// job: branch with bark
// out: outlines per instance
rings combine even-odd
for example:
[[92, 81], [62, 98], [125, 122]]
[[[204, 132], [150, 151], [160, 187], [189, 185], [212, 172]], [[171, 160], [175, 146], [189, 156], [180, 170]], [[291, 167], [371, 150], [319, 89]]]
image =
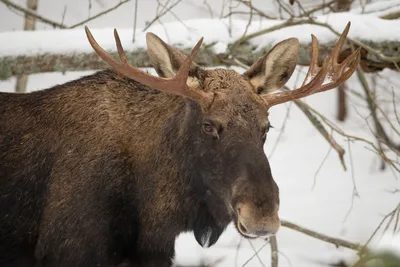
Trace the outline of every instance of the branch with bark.
[[38, 14], [35, 10], [32, 10], [28, 8], [25, 8], [9, 0], [0, 0], [0, 2], [1, 2], [10, 8], [14, 9], [21, 12], [25, 14], [25, 16], [29, 16], [42, 22], [43, 23], [50, 25], [55, 28], [66, 29], [70, 28], [75, 28], [100, 17], [118, 8], [124, 4], [130, 1], [131, 0], [123, 0], [119, 2], [119, 3], [112, 7], [86, 19], [71, 26], [67, 26], [62, 23], [60, 23], [56, 22]]
[[[22, 55], [14, 56], [6, 56], [0, 57], [0, 80], [7, 79], [12, 76], [45, 72], [57, 72], [91, 70], [106, 68], [109, 67], [93, 52], [89, 53], [74, 53], [68, 54], [46, 53], [29, 56]], [[236, 46], [235, 58], [233, 60], [231, 52], [217, 53], [212, 49], [213, 44], [204, 45], [196, 59], [200, 65], [207, 66], [237, 65], [235, 59], [239, 60], [246, 65], [251, 65], [256, 60], [271, 49], [273, 46], [265, 46], [254, 53], [254, 47], [248, 43], [243, 43]], [[152, 66], [145, 49], [138, 49], [132, 50], [126, 49], [129, 60], [135, 67], [152, 67]], [[366, 67], [362, 69], [366, 72], [379, 71], [386, 67], [394, 69], [393, 64], [376, 61], [364, 55], [361, 61], [361, 65]], [[310, 47], [309, 43], [302, 43], [300, 49], [298, 64], [306, 66], [310, 64]], [[321, 43], [319, 59], [321, 62], [330, 52], [333, 46], [333, 43]], [[386, 42], [382, 43], [370, 43], [369, 45], [377, 49], [383, 50], [387, 47], [400, 46], [399, 42]], [[350, 47], [345, 46], [340, 57], [345, 58], [351, 51]], [[182, 50], [187, 53], [191, 49], [188, 47]], [[400, 55], [400, 50], [397, 54], [393, 54], [394, 57]], [[28, 36], [26, 42], [30, 41]], [[117, 55], [116, 50], [113, 55]]]

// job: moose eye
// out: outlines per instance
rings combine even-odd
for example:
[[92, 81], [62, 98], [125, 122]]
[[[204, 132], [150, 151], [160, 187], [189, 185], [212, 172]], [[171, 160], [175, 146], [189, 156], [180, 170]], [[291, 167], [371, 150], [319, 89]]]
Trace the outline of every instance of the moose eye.
[[216, 128], [209, 122], [204, 122], [202, 126], [202, 130], [204, 134], [213, 136], [217, 138], [219, 138], [218, 132]]

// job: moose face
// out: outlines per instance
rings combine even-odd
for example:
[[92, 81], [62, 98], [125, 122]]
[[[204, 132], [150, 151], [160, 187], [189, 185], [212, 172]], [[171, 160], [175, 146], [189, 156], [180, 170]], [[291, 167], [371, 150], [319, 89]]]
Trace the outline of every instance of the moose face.
[[214, 197], [206, 198], [210, 210], [216, 210], [214, 217], [218, 218], [227, 212], [240, 233], [246, 237], [263, 236], [276, 233], [280, 225], [278, 216], [279, 198], [278, 188], [273, 179], [267, 157], [264, 152], [264, 145], [270, 125], [268, 118], [268, 110], [261, 97], [255, 93], [255, 89], [249, 80], [233, 70], [218, 69], [206, 71], [200, 83], [206, 91], [214, 92], [215, 96], [209, 108], [201, 112], [196, 124], [189, 126], [195, 141], [198, 145], [193, 149], [195, 154], [193, 159], [195, 168], [200, 170], [200, 176], [205, 187]]
[[[190, 149], [194, 151], [191, 160], [194, 167], [199, 170], [199, 174], [206, 191], [215, 197], [205, 198], [209, 209], [215, 211], [214, 218], [221, 218], [223, 214], [227, 214], [235, 223], [240, 233], [247, 237], [263, 236], [276, 233], [280, 224], [278, 215], [279, 199], [278, 187], [273, 179], [268, 161], [263, 149], [270, 124], [268, 120], [268, 108], [260, 93], [270, 94], [285, 84], [292, 74], [295, 68], [298, 54], [298, 41], [292, 38], [280, 43], [272, 49], [270, 53], [259, 60], [243, 75], [233, 70], [223, 69], [205, 70], [194, 63], [190, 65], [188, 78], [186, 82], [187, 86], [193, 88], [210, 96], [211, 102], [194, 101], [201, 105], [188, 105], [186, 120], [192, 122], [186, 125], [192, 137], [192, 143]], [[164, 78], [173, 78], [184, 63], [185, 57], [181, 52], [165, 43], [155, 35], [148, 35], [148, 52], [154, 66], [159, 75]]]
[[[109, 63], [116, 72], [155, 89], [184, 97], [187, 101], [185, 120], [189, 122], [185, 133], [190, 134], [192, 144], [190, 154], [191, 165], [197, 170], [204, 190], [209, 197], [205, 199], [209, 210], [213, 210], [213, 217], [225, 217], [225, 214], [233, 220], [239, 232], [246, 237], [254, 237], [277, 233], [280, 223], [278, 214], [279, 204], [279, 189], [273, 179], [270, 167], [263, 148], [269, 127], [268, 110], [272, 106], [319, 92], [334, 88], [350, 77], [358, 65], [360, 58], [360, 50], [356, 51], [341, 63], [337, 63], [340, 50], [351, 24], [348, 24], [331, 55], [327, 57], [320, 68], [318, 64], [318, 48], [316, 39], [313, 35], [311, 64], [303, 86], [295, 90], [280, 92], [274, 92], [283, 87], [294, 71], [298, 57], [299, 41], [292, 37], [279, 43], [250, 67], [245, 73], [241, 74], [233, 70], [223, 69], [205, 70], [192, 62], [201, 44], [201, 40], [187, 57], [177, 50], [164, 42], [154, 34], [147, 33], [148, 54], [159, 77], [151, 76], [128, 64], [116, 30], [114, 34], [122, 64], [109, 56], [96, 42], [87, 27], [86, 32], [90, 43], [99, 56]], [[331, 77], [331, 82], [324, 84], [325, 76]]]

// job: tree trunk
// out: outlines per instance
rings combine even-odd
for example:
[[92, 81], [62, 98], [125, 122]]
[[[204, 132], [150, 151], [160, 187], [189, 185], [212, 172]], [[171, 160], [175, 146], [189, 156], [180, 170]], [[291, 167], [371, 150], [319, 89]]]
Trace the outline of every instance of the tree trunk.
[[[338, 87], [338, 102], [337, 100], [338, 105], [338, 109], [337, 118], [339, 121], [343, 121], [346, 119], [347, 115], [347, 106], [345, 90], [345, 82]], [[349, 11], [352, 3], [352, 0], [337, 0], [334, 9], [335, 12], [338, 12]]]
[[[26, 90], [27, 83], [28, 79], [28, 75], [19, 75], [21, 76], [17, 76], [16, 83], [16, 89], [15, 89], [17, 93], [24, 93]], [[36, 17], [26, 14], [25, 15], [25, 19], [24, 30], [28, 31], [32, 31], [35, 30], [36, 21]], [[31, 11], [35, 11], [37, 10], [38, 0], [27, 0], [27, 8], [33, 10]]]
[[344, 121], [347, 115], [347, 105], [345, 93], [345, 84], [341, 84], [338, 88], [338, 110], [337, 119], [340, 121]]

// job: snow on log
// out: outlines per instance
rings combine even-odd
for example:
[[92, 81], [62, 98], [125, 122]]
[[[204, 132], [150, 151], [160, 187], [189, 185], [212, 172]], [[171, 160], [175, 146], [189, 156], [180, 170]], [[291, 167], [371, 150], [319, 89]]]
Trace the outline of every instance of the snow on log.
[[[320, 41], [320, 59], [326, 56], [338, 38], [330, 29], [317, 25], [305, 23], [288, 27], [281, 28], [250, 39], [236, 47], [232, 54], [229, 46], [242, 37], [249, 21], [235, 19], [230, 22], [226, 19], [197, 19], [181, 22], [175, 22], [152, 26], [148, 31], [156, 34], [168, 43], [182, 49], [186, 52], [193, 47], [200, 37], [204, 36], [204, 45], [196, 59], [199, 64], [205, 66], [213, 66], [234, 64], [234, 58], [247, 65], [251, 64], [260, 56], [267, 52], [273, 45], [286, 38], [295, 37], [299, 39], [301, 46], [298, 61], [300, 65], [308, 65], [309, 61], [311, 34], [315, 35]], [[51, 30], [28, 32], [17, 31], [0, 33], [0, 79], [6, 79], [15, 75], [45, 72], [98, 69], [108, 66], [94, 53], [87, 40], [84, 29], [79, 29]], [[319, 16], [314, 21], [329, 25], [340, 34], [349, 20], [352, 24], [348, 37], [366, 44], [373, 49], [379, 51], [387, 57], [400, 57], [400, 33], [397, 21], [385, 20], [373, 16], [345, 13], [336, 13], [325, 16]], [[145, 33], [137, 30], [136, 42], [132, 44], [132, 29], [117, 29], [121, 38], [122, 43], [132, 65], [139, 67], [151, 67], [146, 51]], [[116, 56], [116, 50], [112, 28], [104, 29], [91, 29], [94, 36], [102, 47]], [[384, 62], [374, 53], [365, 49], [363, 55], [364, 65], [371, 69], [381, 69], [387, 67], [393, 67], [393, 62]], [[278, 20], [256, 20], [248, 26], [247, 34], [252, 34], [265, 29], [276, 27], [286, 22]], [[345, 46], [343, 54], [350, 50], [349, 46]], [[228, 27], [232, 29], [230, 36]]]

